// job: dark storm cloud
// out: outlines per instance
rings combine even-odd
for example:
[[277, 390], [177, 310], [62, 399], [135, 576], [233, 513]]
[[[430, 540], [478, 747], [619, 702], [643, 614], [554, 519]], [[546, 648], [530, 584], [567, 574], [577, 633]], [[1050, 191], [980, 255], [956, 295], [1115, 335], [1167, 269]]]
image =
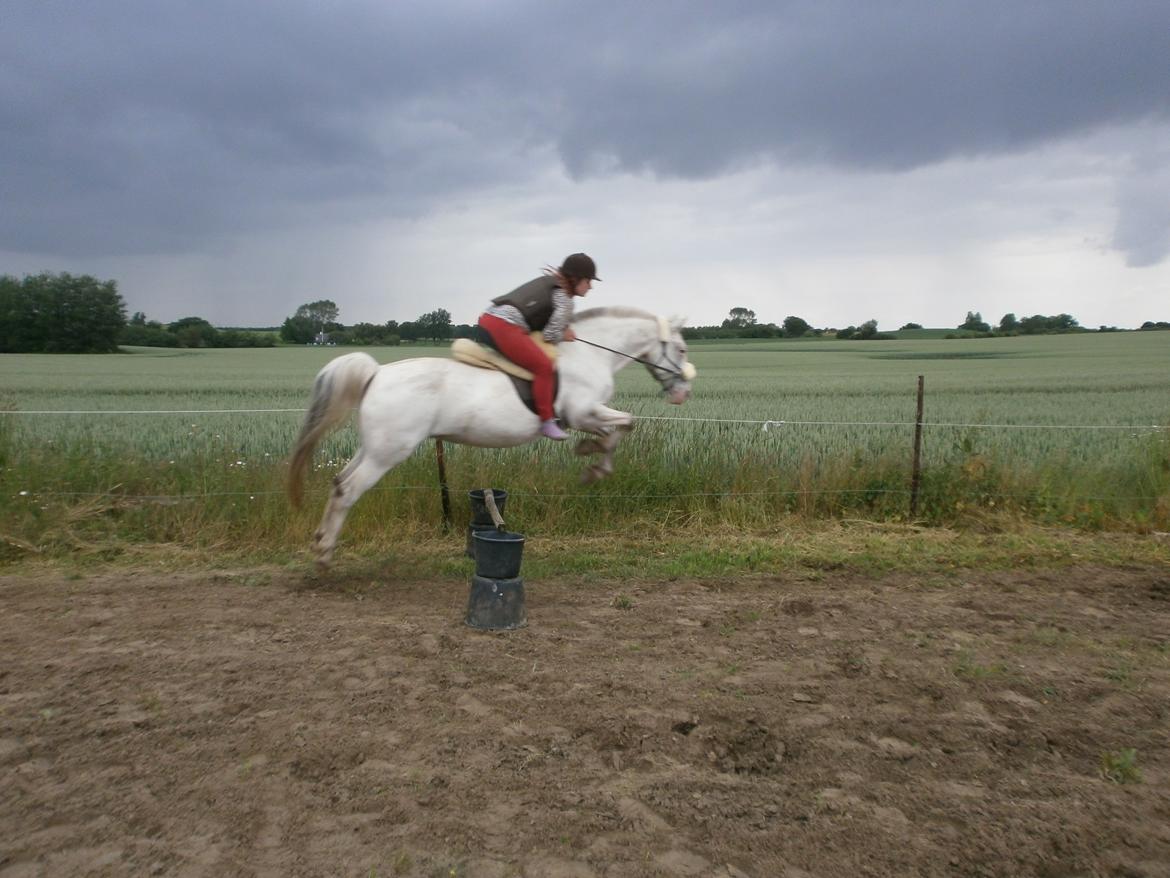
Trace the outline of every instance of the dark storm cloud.
[[[7, 4], [0, 20], [0, 250], [81, 253], [196, 251], [246, 230], [310, 223], [324, 217], [409, 216], [468, 189], [526, 179], [550, 148], [579, 179], [619, 170], [698, 178], [760, 160], [897, 171], [962, 156], [1016, 151], [1102, 127], [1170, 117], [1170, 65], [1165, 60], [1170, 4], [1154, 2], [843, 3], [446, 3], [132, 3], [69, 4], [40, 1]], [[1143, 230], [1126, 228], [1117, 235], [1118, 246]]]
[[1170, 66], [1167, 62], [1170, 5], [1164, 3], [1010, 2], [958, 3], [919, 2], [869, 3], [818, 2], [734, 7], [738, 13], [710, 17], [657, 15], [642, 8], [633, 32], [656, 35], [641, 53], [636, 41], [610, 35], [595, 73], [576, 91], [584, 106], [560, 141], [569, 164], [583, 170], [600, 157], [615, 157], [620, 165], [686, 175], [712, 174], [732, 163], [761, 156], [863, 168], [905, 170], [948, 158], [1016, 150], [1107, 125], [1170, 115]]

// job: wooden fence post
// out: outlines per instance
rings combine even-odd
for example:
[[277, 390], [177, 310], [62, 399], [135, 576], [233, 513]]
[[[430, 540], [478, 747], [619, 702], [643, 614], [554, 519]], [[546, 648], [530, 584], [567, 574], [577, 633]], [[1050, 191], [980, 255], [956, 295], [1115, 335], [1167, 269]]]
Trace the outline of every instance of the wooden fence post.
[[924, 376], [919, 375], [917, 381], [917, 406], [914, 438], [912, 472], [910, 499], [910, 514], [911, 520], [917, 516], [918, 500], [921, 476], [921, 444], [923, 420], [924, 398]]

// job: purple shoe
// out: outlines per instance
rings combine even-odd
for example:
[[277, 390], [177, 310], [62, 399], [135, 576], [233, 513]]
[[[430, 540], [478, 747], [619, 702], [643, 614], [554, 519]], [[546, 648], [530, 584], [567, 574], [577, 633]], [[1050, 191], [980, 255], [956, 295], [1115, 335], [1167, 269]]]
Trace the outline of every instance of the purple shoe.
[[540, 429], [540, 433], [545, 437], [553, 440], [560, 441], [568, 439], [569, 435], [560, 428], [555, 419], [550, 419], [542, 422]]

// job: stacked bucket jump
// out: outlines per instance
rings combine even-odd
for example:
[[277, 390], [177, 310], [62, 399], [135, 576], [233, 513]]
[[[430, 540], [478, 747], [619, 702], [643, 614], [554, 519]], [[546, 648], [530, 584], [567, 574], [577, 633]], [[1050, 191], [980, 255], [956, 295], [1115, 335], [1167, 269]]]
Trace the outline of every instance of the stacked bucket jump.
[[497, 630], [523, 627], [527, 622], [524, 598], [524, 583], [520, 575], [524, 536], [507, 530], [501, 515], [508, 493], [499, 489], [469, 491], [473, 518], [468, 528], [467, 554], [475, 559], [475, 573], [471, 581], [466, 624], [475, 628]]

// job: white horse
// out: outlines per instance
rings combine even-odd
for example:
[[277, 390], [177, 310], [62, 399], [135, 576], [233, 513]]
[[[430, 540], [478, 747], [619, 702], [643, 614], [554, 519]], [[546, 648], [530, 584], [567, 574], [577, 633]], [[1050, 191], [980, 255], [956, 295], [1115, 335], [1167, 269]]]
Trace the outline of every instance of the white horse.
[[[289, 491], [293, 504], [299, 506], [313, 449], [324, 436], [342, 423], [356, 405], [360, 446], [354, 457], [333, 480], [334, 486], [312, 543], [318, 564], [328, 567], [348, 511], [387, 471], [407, 458], [426, 437], [483, 447], [513, 447], [539, 438], [540, 419], [523, 404], [507, 374], [441, 358], [413, 358], [380, 366], [372, 356], [361, 352], [343, 355], [327, 363], [316, 376], [308, 411], [290, 460]], [[586, 483], [611, 474], [613, 453], [622, 435], [632, 429], [633, 415], [606, 406], [614, 391], [614, 374], [630, 362], [642, 362], [659, 382], [673, 405], [688, 400], [695, 369], [687, 360], [687, 348], [681, 336], [682, 319], [669, 322], [637, 309], [612, 307], [584, 310], [572, 321], [579, 340], [558, 346], [559, 388], [555, 405], [558, 416], [570, 427], [597, 437], [580, 440], [576, 453], [603, 455], [582, 474]]]

